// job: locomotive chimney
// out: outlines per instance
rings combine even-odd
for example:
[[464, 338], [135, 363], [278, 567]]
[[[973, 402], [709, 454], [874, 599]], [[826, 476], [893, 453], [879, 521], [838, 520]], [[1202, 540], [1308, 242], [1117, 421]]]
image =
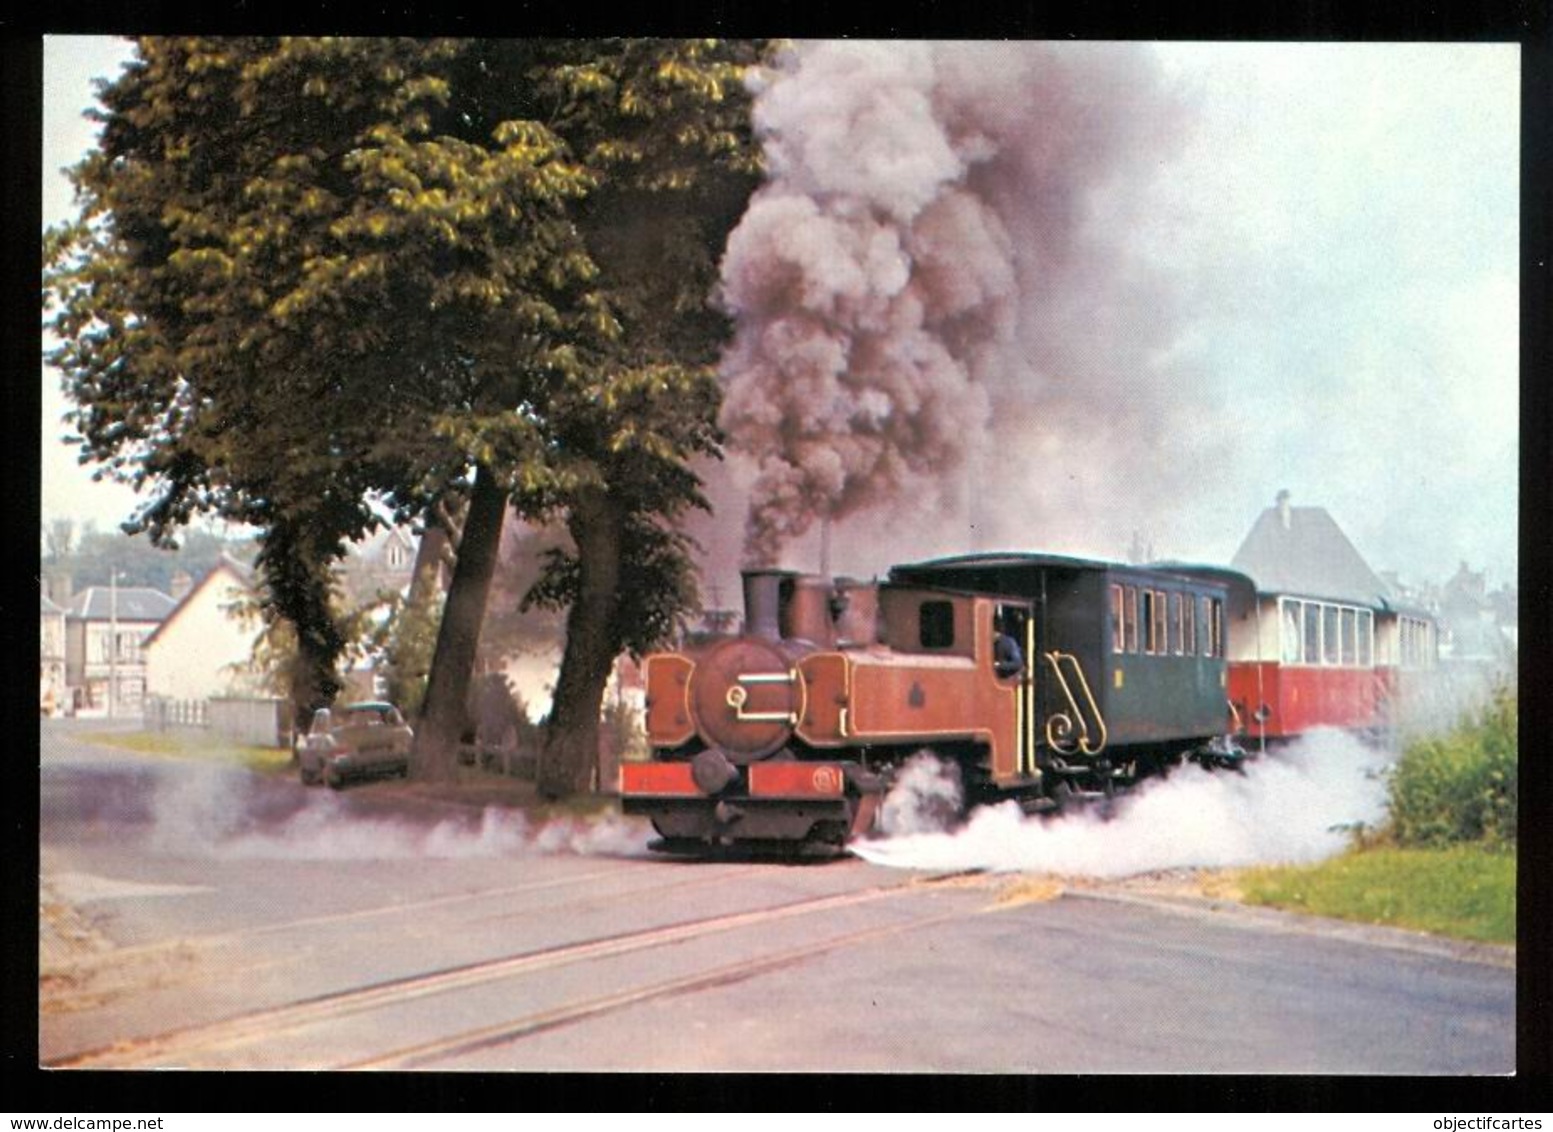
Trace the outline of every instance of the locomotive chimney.
[[745, 632], [751, 635], [772, 640], [781, 639], [780, 617], [784, 594], [791, 592], [794, 575], [792, 571], [762, 569], [748, 569], [743, 572], [746, 623]]

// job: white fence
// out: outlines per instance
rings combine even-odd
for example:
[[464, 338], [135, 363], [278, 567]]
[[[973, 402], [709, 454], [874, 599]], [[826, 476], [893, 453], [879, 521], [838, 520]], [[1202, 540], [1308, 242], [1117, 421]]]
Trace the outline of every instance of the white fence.
[[237, 743], [255, 746], [288, 748], [292, 741], [292, 712], [288, 702], [272, 697], [213, 697], [207, 700], [176, 700], [163, 697], [150, 697], [145, 702], [144, 721], [147, 730], [165, 731], [182, 728], [204, 729]]

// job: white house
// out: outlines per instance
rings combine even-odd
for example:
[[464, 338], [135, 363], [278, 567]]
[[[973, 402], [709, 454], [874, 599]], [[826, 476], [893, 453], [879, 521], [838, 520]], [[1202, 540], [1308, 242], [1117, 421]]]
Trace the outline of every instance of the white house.
[[50, 716], [65, 707], [67, 682], [66, 673], [66, 611], [40, 592], [40, 714]]
[[224, 554], [214, 567], [190, 589], [143, 644], [147, 695], [176, 700], [202, 700], [215, 696], [252, 693], [253, 677], [245, 669], [263, 625], [250, 600], [255, 590], [250, 570]]

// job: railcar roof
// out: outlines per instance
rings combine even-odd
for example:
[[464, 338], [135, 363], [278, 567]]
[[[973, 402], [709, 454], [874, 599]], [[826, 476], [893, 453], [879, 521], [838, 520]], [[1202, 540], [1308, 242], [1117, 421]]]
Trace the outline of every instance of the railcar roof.
[[1172, 561], [1132, 564], [1039, 552], [1006, 551], [967, 554], [898, 565], [890, 570], [891, 581], [924, 582], [932, 579], [945, 580], [956, 576], [991, 572], [997, 574], [1034, 569], [1056, 569], [1097, 572], [1112, 571], [1134, 571], [1143, 573], [1185, 575], [1248, 587], [1252, 585], [1251, 579], [1242, 572], [1223, 566]]

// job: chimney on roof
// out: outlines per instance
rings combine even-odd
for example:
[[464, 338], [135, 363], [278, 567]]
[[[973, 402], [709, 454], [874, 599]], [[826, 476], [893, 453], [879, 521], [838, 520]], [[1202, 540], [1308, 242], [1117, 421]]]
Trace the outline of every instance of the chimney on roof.
[[73, 585], [70, 573], [64, 570], [53, 569], [45, 571], [44, 580], [45, 596], [62, 608], [68, 608], [73, 597]]
[[1290, 492], [1286, 489], [1279, 491], [1276, 497], [1276, 504], [1283, 529], [1287, 531], [1291, 528]]
[[181, 602], [193, 588], [193, 579], [187, 571], [179, 569], [172, 576], [169, 583], [170, 595], [175, 602]]

